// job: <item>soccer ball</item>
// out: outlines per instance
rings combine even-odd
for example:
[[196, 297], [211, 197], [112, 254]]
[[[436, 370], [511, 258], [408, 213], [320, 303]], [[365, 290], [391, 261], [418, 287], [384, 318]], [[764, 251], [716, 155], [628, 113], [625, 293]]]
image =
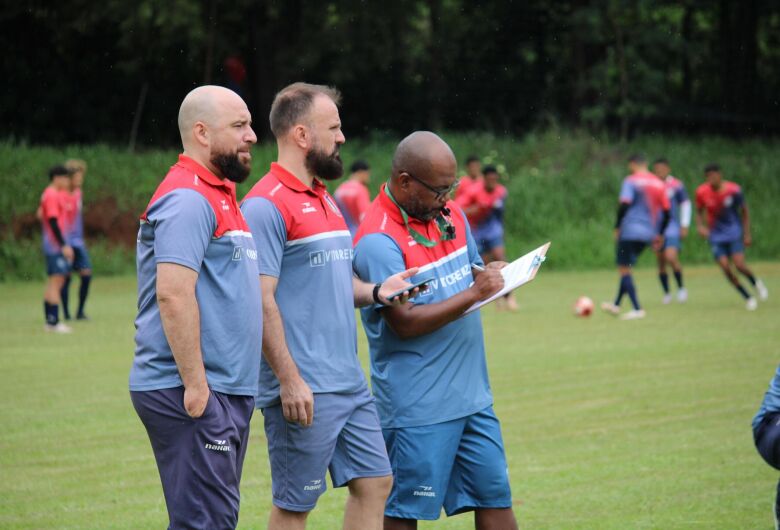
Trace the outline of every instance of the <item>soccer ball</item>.
[[573, 307], [574, 314], [579, 317], [589, 317], [592, 313], [594, 309], [594, 304], [593, 300], [586, 296], [580, 296], [576, 301]]

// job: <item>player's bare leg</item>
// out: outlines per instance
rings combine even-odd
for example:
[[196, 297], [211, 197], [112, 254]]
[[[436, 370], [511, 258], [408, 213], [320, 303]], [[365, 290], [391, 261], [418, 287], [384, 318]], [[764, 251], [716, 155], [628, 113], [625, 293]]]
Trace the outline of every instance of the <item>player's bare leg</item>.
[[515, 516], [511, 508], [503, 509], [476, 509], [474, 514], [475, 526], [476, 530], [516, 530], [518, 527]]
[[751, 297], [747, 290], [743, 287], [731, 268], [728, 256], [720, 256], [717, 260], [720, 267], [729, 281], [740, 293], [746, 301], [746, 308], [751, 311], [756, 309], [757, 304], [755, 298]]
[[677, 298], [679, 302], [685, 302], [687, 299], [687, 291], [682, 283], [682, 266], [679, 257], [679, 253], [676, 247], [667, 247], [663, 252], [666, 263], [670, 264], [678, 286]]
[[304, 530], [306, 526], [306, 520], [309, 512], [295, 512], [279, 508], [276, 506], [272, 506], [268, 526], [268, 530]]
[[[512, 291], [503, 296], [503, 299], [506, 309], [513, 312], [518, 310], [518, 305]], [[506, 261], [506, 254], [504, 246], [498, 246], [493, 248], [489, 254], [493, 258], [489, 261]], [[485, 263], [489, 263], [486, 260]]]
[[417, 530], [417, 520], [413, 519], [404, 519], [385, 516], [384, 519], [384, 530]]
[[736, 253], [732, 255], [732, 260], [736, 269], [746, 278], [757, 291], [761, 300], [766, 300], [768, 297], [768, 291], [762, 281], [754, 276], [753, 272], [748, 267], [745, 261], [744, 253]]
[[354, 479], [348, 483], [349, 495], [346, 505], [343, 530], [382, 530], [385, 504], [392, 486], [392, 475], [386, 476]]
[[49, 275], [44, 294], [44, 299], [48, 304], [60, 305], [61, 297], [60, 293], [65, 281], [65, 276], [59, 274]]

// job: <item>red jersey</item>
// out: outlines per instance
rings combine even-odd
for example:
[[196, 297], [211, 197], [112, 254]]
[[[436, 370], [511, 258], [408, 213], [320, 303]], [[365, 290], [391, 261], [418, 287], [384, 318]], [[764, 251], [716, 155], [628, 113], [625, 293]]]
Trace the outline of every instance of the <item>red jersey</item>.
[[350, 232], [354, 235], [366, 212], [371, 202], [369, 191], [367, 187], [357, 180], [347, 180], [340, 185], [334, 193], [334, 197], [343, 214]]

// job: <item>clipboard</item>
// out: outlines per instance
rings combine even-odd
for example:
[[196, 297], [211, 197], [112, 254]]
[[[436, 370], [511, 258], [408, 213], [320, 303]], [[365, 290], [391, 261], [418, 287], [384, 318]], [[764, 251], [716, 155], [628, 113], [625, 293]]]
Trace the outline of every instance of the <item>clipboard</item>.
[[552, 242], [548, 242], [543, 245], [508, 264], [500, 270], [504, 280], [504, 287], [499, 291], [487, 299], [476, 303], [464, 312], [464, 314], [470, 313], [499, 298], [534, 279], [541, 265], [545, 261], [547, 251]]

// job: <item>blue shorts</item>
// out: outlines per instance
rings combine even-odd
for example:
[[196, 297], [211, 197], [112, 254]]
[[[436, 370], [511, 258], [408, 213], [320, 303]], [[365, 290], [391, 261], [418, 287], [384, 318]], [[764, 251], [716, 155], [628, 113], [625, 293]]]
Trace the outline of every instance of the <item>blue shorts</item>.
[[72, 269], [77, 271], [91, 269], [91, 262], [86, 247], [73, 246], [74, 254], [74, 261], [72, 265]]
[[498, 236], [483, 238], [475, 238], [477, 245], [478, 253], [481, 255], [491, 251], [496, 248], [504, 246], [503, 234]]
[[384, 435], [394, 474], [394, 483], [386, 505], [385, 515], [397, 518], [424, 520], [437, 520], [443, 507], [448, 516], [480, 508], [512, 508], [508, 471], [499, 423], [491, 406], [470, 416], [432, 425], [402, 428], [384, 429]]
[[616, 248], [616, 264], [622, 266], [633, 266], [636, 262], [644, 249], [648, 246], [648, 242], [644, 241], [630, 240], [618, 240]]
[[768, 412], [754, 430], [754, 442], [759, 453], [768, 464], [776, 469], [780, 470], [780, 413], [776, 412]]
[[326, 491], [325, 474], [329, 470], [333, 487], [342, 487], [353, 479], [388, 476], [392, 474], [373, 397], [367, 387], [353, 394], [314, 394], [314, 421], [309, 428], [284, 420], [281, 404], [262, 409], [268, 446], [269, 459], [271, 468], [273, 504], [282, 509], [299, 512], [309, 511], [314, 508], [320, 495]]
[[149, 391], [130, 391], [131, 398], [136, 411], [147, 431], [158, 467], [170, 522], [169, 528], [203, 529], [236, 528], [239, 509], [239, 484], [248, 441], [250, 420], [254, 409], [254, 399], [250, 396], [235, 396], [212, 391], [202, 416], [195, 419], [187, 414], [183, 404], [183, 387]]
[[61, 252], [56, 254], [45, 254], [47, 275], [51, 276], [54, 275], [66, 275], [70, 273], [71, 267]]
[[717, 260], [723, 256], [730, 256], [737, 254], [744, 253], [744, 245], [742, 239], [736, 239], [731, 241], [721, 242], [710, 242], [712, 254], [715, 260]]
[[668, 248], [675, 248], [679, 252], [682, 247], [682, 242], [680, 237], [665, 237], [664, 240], [663, 245], [661, 250], [664, 250]]

